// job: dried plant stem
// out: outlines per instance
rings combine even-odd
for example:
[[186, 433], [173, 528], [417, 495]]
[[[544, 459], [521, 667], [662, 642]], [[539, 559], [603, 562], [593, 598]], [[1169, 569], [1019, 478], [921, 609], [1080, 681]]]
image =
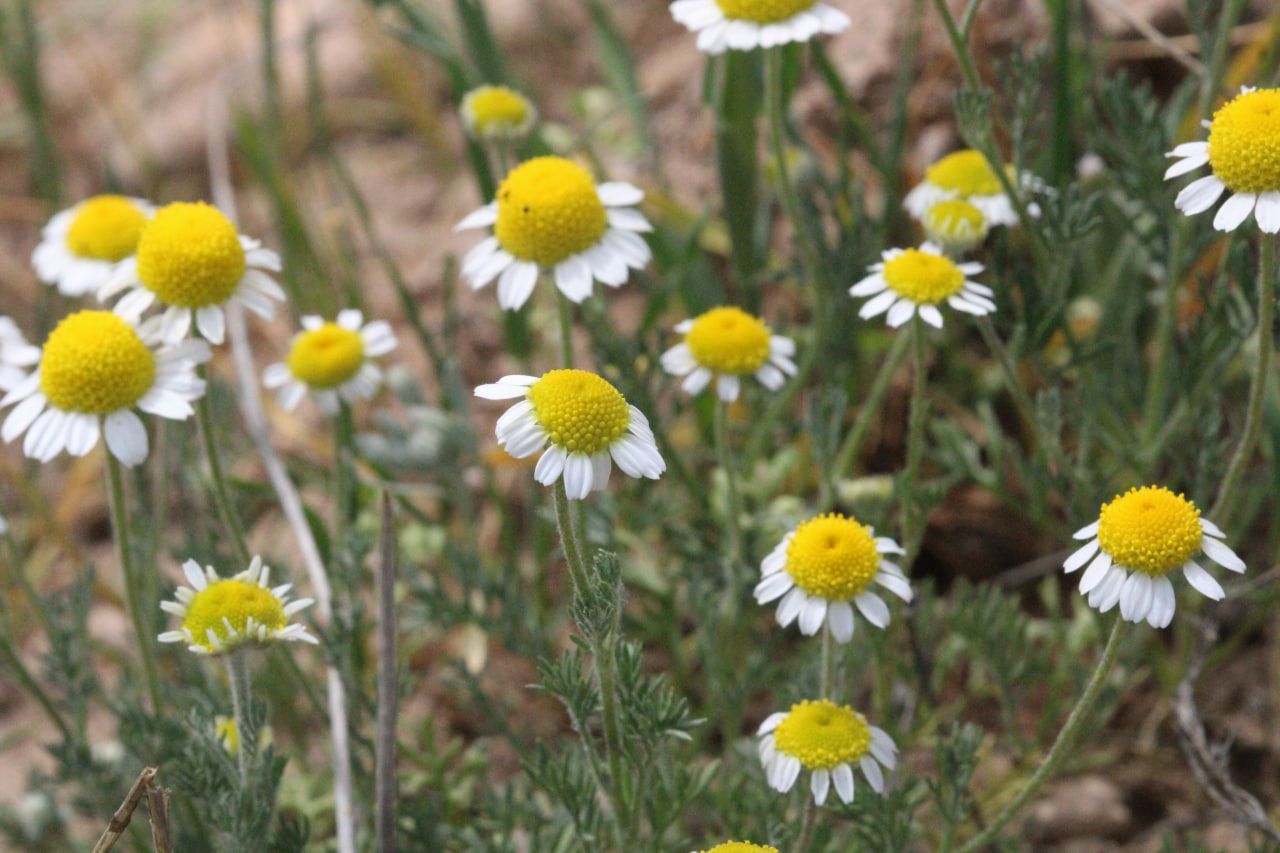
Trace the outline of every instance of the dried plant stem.
[[93, 848], [91, 853], [108, 853], [128, 827], [132, 819], [133, 814], [158, 771], [157, 767], [148, 767], [142, 770], [131, 786], [123, 802], [113, 815], [106, 829]]
[[382, 522], [380, 556], [376, 578], [378, 610], [376, 756], [377, 848], [380, 853], [396, 853], [396, 810], [397, 792], [396, 769], [396, 736], [399, 690], [397, 671], [397, 640], [395, 598], [397, 558], [392, 501], [389, 492], [383, 491], [381, 504]]
[[958, 853], [975, 853], [990, 842], [1053, 774], [1073, 745], [1099, 696], [1118, 654], [1121, 639], [1127, 624], [1122, 618], [1117, 617], [1100, 659], [1084, 692], [1070, 713], [1049, 752], [1026, 785], [1002, 811], [977, 835], [972, 838], [959, 849]]
[[117, 555], [121, 568], [126, 601], [143, 665], [153, 713], [158, 713], [161, 707], [161, 696], [158, 672], [154, 651], [155, 637], [147, 628], [140, 598], [142, 580], [135, 565], [128, 514], [126, 509], [122, 465], [109, 450], [106, 455], [108, 501]]

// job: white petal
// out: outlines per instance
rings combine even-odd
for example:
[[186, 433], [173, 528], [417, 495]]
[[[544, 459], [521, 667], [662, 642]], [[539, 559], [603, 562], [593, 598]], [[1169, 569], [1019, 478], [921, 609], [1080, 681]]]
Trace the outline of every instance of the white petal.
[[784, 572], [775, 572], [764, 577], [756, 586], [753, 593], [758, 604], [765, 604], [771, 602], [784, 594], [795, 585], [790, 575]]
[[543, 485], [548, 486], [552, 485], [563, 473], [567, 457], [564, 451], [560, 448], [553, 446], [545, 451], [539, 459], [535, 468], [534, 477], [536, 481]]
[[491, 203], [474, 211], [466, 216], [454, 226], [453, 232], [491, 225], [497, 222], [498, 214], [498, 208], [496, 203]]
[[591, 491], [593, 470], [590, 457], [583, 453], [576, 452], [568, 454], [563, 475], [567, 496], [572, 499], [585, 499]]
[[652, 251], [646, 241], [636, 233], [615, 228], [611, 228], [606, 232], [601, 241], [604, 247], [620, 256], [626, 265], [634, 269], [643, 269], [652, 259]]
[[921, 318], [930, 325], [938, 329], [943, 328], [943, 317], [935, 305], [929, 304], [919, 306], [918, 311]]
[[1255, 213], [1260, 230], [1265, 233], [1274, 234], [1280, 232], [1280, 191], [1269, 191], [1260, 194]]
[[778, 624], [783, 627], [787, 627], [798, 616], [808, 600], [808, 595], [798, 587], [793, 587], [779, 602], [776, 617]]
[[824, 769], [819, 769], [812, 772], [810, 784], [811, 792], [814, 798], [815, 804], [820, 806], [824, 803], [830, 787], [830, 772]]
[[1185, 158], [1203, 154], [1207, 155], [1208, 147], [1207, 141], [1201, 140], [1179, 144], [1170, 152], [1166, 154], [1166, 157], [1173, 158]]
[[913, 595], [908, 579], [882, 570], [876, 574], [875, 581], [906, 602], [911, 602]]
[[617, 254], [601, 244], [596, 244], [580, 254], [587, 260], [596, 279], [609, 286], [620, 286], [628, 279], [628, 269], [624, 260]]
[[559, 290], [571, 301], [575, 303], [580, 303], [592, 294], [593, 280], [590, 267], [585, 258], [580, 255], [574, 255], [557, 264], [554, 269], [554, 279]]
[[608, 222], [611, 227], [631, 232], [651, 232], [653, 227], [642, 213], [632, 208], [612, 208], [607, 211]]
[[[492, 400], [512, 399], [525, 396], [528, 388], [537, 381], [537, 377], [532, 377], [516, 375], [510, 375], [502, 378], [498, 383], [491, 383], [478, 386], [474, 392], [475, 396]], [[519, 381], [525, 379], [532, 380], [527, 382]]]
[[66, 412], [51, 407], [38, 416], [27, 431], [22, 450], [29, 457], [46, 463], [59, 454], [65, 448], [68, 437], [70, 422]]
[[694, 370], [682, 381], [681, 386], [684, 391], [692, 395], [696, 395], [702, 391], [712, 379], [714, 375], [709, 369], [699, 367]]
[[1079, 589], [1082, 594], [1088, 594], [1102, 581], [1112, 567], [1113, 559], [1108, 553], [1102, 552], [1095, 557], [1082, 576]]
[[1226, 200], [1215, 216], [1213, 225], [1216, 230], [1223, 231], [1230, 231], [1240, 226], [1252, 212], [1257, 201], [1257, 195], [1250, 193], [1235, 193]]
[[827, 599], [812, 595], [805, 603], [799, 615], [799, 627], [802, 634], [809, 636], [816, 634], [826, 617], [828, 603]]
[[11, 411], [0, 429], [0, 438], [7, 443], [11, 441], [26, 430], [45, 408], [48, 402], [46, 397], [42, 394], [36, 394], [27, 398]]
[[596, 190], [601, 203], [608, 207], [619, 207], [635, 205], [640, 203], [644, 197], [643, 191], [629, 183], [621, 182], [605, 182], [598, 185]]
[[[828, 610], [828, 624], [832, 633], [832, 637], [839, 643], [847, 643], [852, 638], [855, 624], [853, 609], [848, 602], [840, 601], [830, 603]], [[770, 577], [790, 577], [784, 573]]]
[[915, 303], [907, 299], [903, 298], [897, 301], [890, 309], [886, 321], [888, 326], [895, 328], [899, 327], [906, 323], [915, 313], [917, 307]]
[[74, 456], [85, 456], [97, 443], [100, 437], [99, 418], [94, 415], [76, 413], [69, 415], [69, 432], [67, 442], [67, 452]]
[[1120, 602], [1121, 615], [1126, 621], [1137, 622], [1145, 621], [1150, 612], [1154, 598], [1154, 591], [1151, 578], [1143, 573], [1135, 571], [1131, 573], [1125, 582], [1120, 595]]
[[1188, 560], [1183, 566], [1183, 573], [1190, 585], [1207, 597], [1216, 601], [1222, 600], [1225, 596], [1225, 591], [1218, 581], [1193, 560]]
[[870, 296], [883, 291], [887, 289], [887, 284], [882, 273], [878, 272], [866, 277], [853, 285], [849, 290], [850, 295], [854, 297], [861, 297]]
[[867, 621], [879, 628], [885, 628], [890, 622], [890, 613], [888, 607], [882, 599], [873, 592], [865, 591], [855, 597], [854, 602]]
[[1226, 534], [1215, 524], [1211, 521], [1201, 516], [1200, 521], [1203, 532], [1209, 535], [1220, 539], [1225, 538]]
[[1100, 546], [1099, 540], [1093, 539], [1077, 550], [1067, 558], [1064, 564], [1064, 569], [1066, 573], [1071, 573], [1077, 570], [1087, 562], [1097, 551]]
[[611, 471], [611, 458], [609, 452], [601, 452], [591, 456], [592, 468], [592, 491], [601, 491], [606, 488]]
[[854, 802], [855, 788], [854, 776], [851, 767], [843, 762], [832, 769], [832, 780], [839, 796], [845, 804]]
[[765, 719], [757, 729], [757, 734], [762, 735], [774, 731], [777, 727], [788, 715], [784, 712], [774, 712]]
[[897, 301], [898, 297], [894, 291], [886, 289], [881, 293], [875, 296], [862, 306], [858, 313], [859, 318], [869, 319], [885, 312]]
[[717, 388], [718, 398], [725, 403], [731, 403], [737, 401], [740, 391], [741, 383], [739, 377], [735, 375], [722, 374], [717, 377]]
[[145, 461], [148, 453], [148, 441], [145, 428], [140, 419], [131, 410], [121, 410], [105, 416], [103, 430], [108, 448], [125, 466], [132, 467]]
[[1077, 531], [1073, 534], [1072, 538], [1077, 540], [1090, 538], [1096, 536], [1099, 527], [1100, 521], [1095, 521]]
[[1171, 165], [1165, 172], [1163, 177], [1166, 180], [1185, 174], [1198, 168], [1209, 162], [1209, 157], [1207, 151], [1193, 156], [1189, 156]]
[[1175, 207], [1187, 215], [1195, 215], [1211, 207], [1225, 190], [1225, 186], [1220, 179], [1211, 174], [1191, 183], [1180, 192], [1175, 200]]
[[1244, 561], [1229, 547], [1224, 543], [1208, 535], [1201, 537], [1201, 547], [1207, 557], [1226, 568], [1232, 571], [1240, 573], [1244, 572], [1246, 568]]
[[538, 264], [527, 261], [517, 261], [506, 268], [499, 277], [497, 287], [497, 294], [500, 307], [509, 310], [517, 310], [527, 301], [537, 281], [538, 275]]
[[883, 793], [884, 787], [884, 779], [882, 771], [880, 767], [870, 755], [864, 755], [860, 760], [859, 765], [863, 773], [867, 778], [870, 785], [877, 793]]
[[1169, 626], [1176, 609], [1176, 598], [1173, 587], [1167, 576], [1152, 579], [1153, 601], [1146, 620], [1154, 628], [1161, 629]]

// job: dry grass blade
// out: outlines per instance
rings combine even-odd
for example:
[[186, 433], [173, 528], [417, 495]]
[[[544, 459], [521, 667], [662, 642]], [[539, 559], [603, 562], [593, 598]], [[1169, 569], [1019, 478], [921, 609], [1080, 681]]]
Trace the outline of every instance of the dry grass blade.
[[108, 853], [130, 824], [133, 814], [158, 771], [157, 767], [148, 767], [143, 769], [135, 780], [122, 804], [113, 815], [106, 829], [94, 847], [92, 853]]

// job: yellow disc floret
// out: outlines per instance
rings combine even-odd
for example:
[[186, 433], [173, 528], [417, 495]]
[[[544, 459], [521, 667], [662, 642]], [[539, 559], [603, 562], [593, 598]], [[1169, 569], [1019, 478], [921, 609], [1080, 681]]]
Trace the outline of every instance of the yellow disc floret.
[[699, 316], [685, 336], [685, 342], [698, 364], [717, 373], [730, 374], [752, 374], [764, 365], [769, 355], [770, 329], [763, 321], [735, 307], [717, 307]]
[[989, 229], [985, 217], [979, 209], [968, 202], [958, 199], [952, 199], [935, 204], [925, 213], [922, 222], [925, 231], [929, 239], [946, 247], [966, 251], [978, 245], [986, 238]]
[[963, 273], [955, 263], [948, 258], [908, 247], [899, 255], [885, 262], [882, 275], [890, 289], [917, 304], [937, 304], [962, 290], [965, 281]]
[[295, 341], [287, 360], [288, 369], [295, 377], [311, 387], [324, 389], [335, 388], [355, 376], [364, 362], [364, 343], [359, 333], [342, 327], [332, 322], [327, 322], [318, 328], [302, 333]]
[[102, 195], [87, 200], [80, 205], [67, 233], [66, 244], [71, 253], [82, 258], [112, 262], [117, 262], [134, 253], [138, 244], [139, 236], [146, 221], [144, 213], [129, 199], [116, 195]]
[[805, 768], [812, 770], [829, 770], [839, 765], [857, 762], [869, 752], [871, 741], [870, 728], [863, 716], [848, 706], [838, 706], [826, 699], [805, 701], [793, 706], [774, 731], [775, 748], [780, 752], [798, 759]]
[[535, 416], [546, 432], [552, 444], [567, 451], [591, 455], [606, 449], [626, 431], [630, 420], [630, 411], [624, 396], [604, 379], [586, 371], [567, 369], [545, 373], [528, 391], [528, 398], [533, 405]]
[[[259, 584], [237, 579], [227, 579], [214, 582], [198, 592], [188, 605], [182, 627], [189, 632], [194, 644], [216, 652], [217, 648], [207, 635], [211, 630], [223, 644], [245, 638], [251, 620], [255, 626], [264, 626], [270, 631], [277, 631], [285, 627], [286, 617], [281, 600]], [[228, 632], [228, 623], [235, 634]]]
[[1102, 507], [1097, 535], [1102, 550], [1111, 556], [1116, 564], [1156, 577], [1184, 564], [1199, 550], [1202, 537], [1199, 511], [1191, 501], [1162, 487], [1133, 488]]
[[104, 415], [131, 407], [152, 387], [156, 371], [154, 355], [128, 323], [109, 311], [82, 311], [64, 318], [50, 335], [43, 348], [40, 366], [40, 387], [52, 405], [60, 410], [95, 415]]
[[171, 204], [159, 210], [142, 231], [137, 250], [138, 279], [166, 305], [193, 308], [223, 304], [232, 296], [245, 273], [246, 259], [235, 226], [217, 209], [201, 202]]
[[946, 190], [954, 191], [962, 196], [985, 196], [999, 194], [1002, 190], [1001, 184], [982, 153], [973, 149], [966, 149], [947, 155], [929, 167], [926, 172], [926, 179], [929, 183]]
[[501, 86], [482, 86], [469, 92], [462, 105], [463, 113], [471, 133], [483, 137], [492, 135], [501, 136], [520, 133], [528, 124], [532, 114], [532, 106], [524, 96], [508, 88]]
[[605, 233], [608, 222], [604, 206], [598, 197], [594, 181], [583, 168], [564, 158], [548, 156], [527, 161], [510, 172], [497, 191], [498, 214], [494, 232], [502, 248], [520, 260], [535, 262], [543, 266], [552, 266], [595, 245]]
[[1213, 117], [1208, 139], [1208, 154], [1213, 173], [1230, 189], [1236, 192], [1253, 193], [1280, 191], [1280, 89], [1264, 89], [1241, 94], [1220, 108]]
[[796, 14], [812, 7], [817, 0], [715, 0], [727, 18], [746, 20], [761, 24], [775, 23], [787, 20]]
[[826, 514], [810, 520], [797, 527], [787, 548], [785, 569], [799, 588], [810, 595], [836, 601], [846, 601], [863, 592], [879, 570], [880, 558], [870, 528], [840, 514]]
[[703, 853], [778, 853], [777, 849], [769, 846], [759, 845], [748, 842], [743, 842], [729, 841], [716, 846]]

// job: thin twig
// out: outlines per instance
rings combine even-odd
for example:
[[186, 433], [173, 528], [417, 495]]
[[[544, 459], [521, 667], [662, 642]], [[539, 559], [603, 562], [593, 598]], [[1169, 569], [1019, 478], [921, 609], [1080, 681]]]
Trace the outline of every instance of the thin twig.
[[155, 853], [174, 853], [169, 820], [170, 810], [170, 790], [151, 782], [147, 784], [146, 793], [149, 814], [152, 830], [152, 836]]
[[1092, 0], [1093, 3], [1104, 8], [1130, 25], [1142, 36], [1196, 76], [1203, 77], [1206, 72], [1205, 66], [1171, 38], [1162, 33], [1148, 21], [1131, 11], [1122, 3], [1115, 0]]
[[106, 829], [94, 847], [92, 853], [108, 853], [129, 826], [134, 812], [141, 801], [147, 788], [158, 771], [157, 767], [147, 767], [142, 770], [131, 786], [125, 800], [113, 815]]
[[378, 608], [376, 762], [377, 840], [379, 853], [396, 853], [396, 735], [399, 688], [397, 674], [397, 640], [395, 602], [395, 587], [397, 572], [397, 555], [393, 519], [393, 506], [390, 494], [384, 490], [381, 503], [382, 525], [380, 556], [376, 580]]

